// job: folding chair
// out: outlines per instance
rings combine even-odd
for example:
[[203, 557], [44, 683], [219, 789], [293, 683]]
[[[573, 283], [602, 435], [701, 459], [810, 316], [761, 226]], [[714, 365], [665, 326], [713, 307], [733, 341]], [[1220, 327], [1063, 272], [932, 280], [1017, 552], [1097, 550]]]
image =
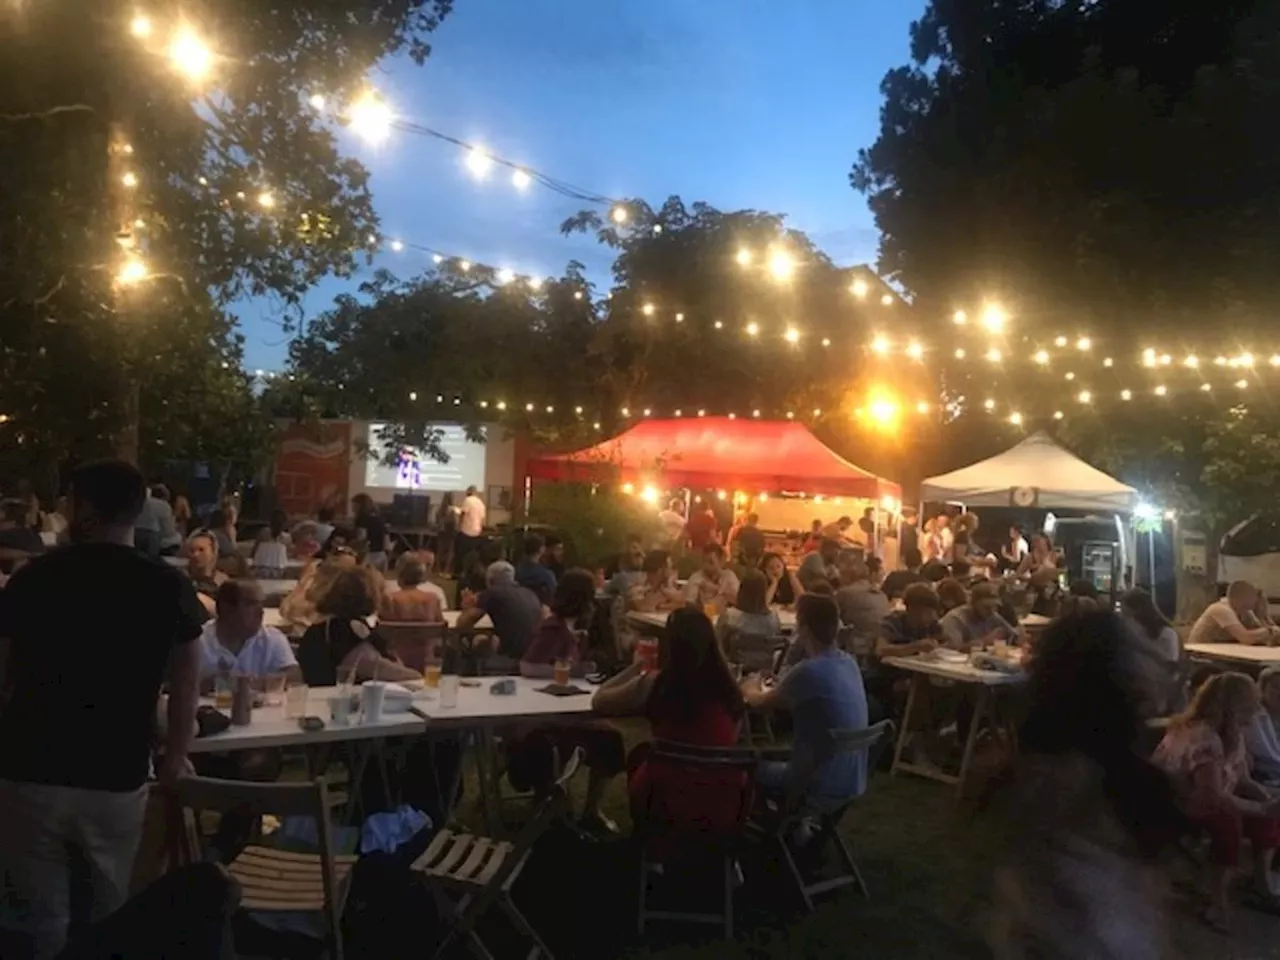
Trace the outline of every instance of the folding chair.
[[[734, 931], [733, 893], [738, 879], [736, 853], [744, 837], [753, 795], [754, 775], [758, 761], [756, 752], [747, 748], [712, 748], [656, 740], [645, 762], [651, 777], [662, 768], [705, 773], [710, 778], [692, 790], [687, 782], [667, 796], [652, 782], [644, 814], [637, 819], [635, 833], [640, 842], [638, 932], [643, 935], [647, 920], [664, 920], [723, 925], [725, 939], [732, 939]], [[723, 900], [720, 913], [649, 909], [648, 903], [650, 876], [662, 873], [670, 860], [688, 861], [691, 853], [720, 858], [722, 866]], [[679, 802], [695, 795], [710, 807], [717, 807], [716, 800], [721, 800], [727, 816], [724, 824], [700, 824], [680, 815]]]
[[497, 905], [517, 930], [534, 945], [528, 957], [553, 960], [553, 956], [538, 934], [514, 904], [510, 892], [531, 854], [533, 845], [557, 819], [563, 817], [568, 808], [567, 785], [577, 771], [582, 759], [582, 750], [576, 749], [533, 818], [522, 830], [514, 842], [499, 842], [489, 838], [441, 830], [410, 869], [422, 873], [439, 908], [441, 917], [452, 927], [436, 948], [432, 957], [439, 958], [457, 937], [464, 937], [475, 953], [484, 960], [495, 960], [476, 930], [477, 923], [490, 906]]
[[385, 639], [391, 652], [400, 659], [404, 665], [421, 673], [425, 670], [427, 662], [437, 656], [445, 641], [447, 625], [443, 623], [396, 621], [381, 620], [377, 629]]
[[[814, 897], [855, 884], [866, 898], [870, 898], [869, 890], [860, 870], [839, 830], [843, 818], [856, 801], [856, 796], [829, 808], [814, 805], [807, 793], [817, 766], [793, 756], [793, 778], [776, 820], [761, 829], [768, 839], [776, 843], [808, 913], [814, 911]], [[841, 872], [835, 876], [821, 879], [807, 879], [796, 859], [789, 842], [790, 835], [806, 821], [817, 820], [818, 830], [809, 842], [815, 851], [822, 852], [826, 844], [833, 842], [840, 861]], [[829, 758], [859, 751], [867, 751], [867, 779], [873, 775], [880, 751], [893, 740], [894, 723], [890, 720], [884, 720], [868, 728], [857, 730], [831, 730], [832, 752]], [[778, 759], [776, 752], [770, 752], [770, 759]]]
[[[248, 846], [226, 867], [242, 888], [241, 907], [256, 912], [323, 913], [325, 942], [330, 960], [343, 960], [341, 914], [345, 903], [347, 879], [357, 857], [334, 855], [330, 816], [336, 801], [324, 781], [264, 784], [199, 777], [180, 778], [174, 789], [184, 818], [179, 843], [187, 862], [200, 862], [205, 856], [198, 828], [200, 812], [249, 808], [252, 813], [313, 818], [318, 826], [319, 854], [296, 853], [262, 846]], [[188, 824], [186, 814], [191, 813], [192, 821]]]

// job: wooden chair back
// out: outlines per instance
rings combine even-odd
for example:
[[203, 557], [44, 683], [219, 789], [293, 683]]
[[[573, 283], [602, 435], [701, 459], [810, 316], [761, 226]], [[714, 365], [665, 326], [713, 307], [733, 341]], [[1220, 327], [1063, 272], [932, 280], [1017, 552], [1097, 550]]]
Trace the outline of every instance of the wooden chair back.
[[[759, 760], [758, 752], [748, 747], [712, 747], [656, 740], [646, 761], [650, 774], [650, 793], [643, 801], [650, 823], [637, 825], [638, 833], [659, 832], [700, 835], [713, 839], [729, 839], [742, 833], [752, 806], [754, 776]], [[664, 768], [681, 770], [680, 786], [665, 794], [653, 772]], [[706, 816], [712, 810], [724, 816], [716, 822], [710, 822]]]
[[447, 625], [443, 623], [396, 621], [381, 620], [378, 626], [379, 633], [386, 641], [390, 652], [401, 660], [406, 667], [422, 672], [428, 661], [439, 657], [446, 638]]
[[331, 818], [332, 809], [343, 799], [330, 793], [324, 779], [297, 783], [260, 783], [193, 776], [179, 779], [174, 790], [182, 812], [191, 814], [190, 820], [184, 815], [180, 846], [187, 863], [197, 862], [204, 858], [198, 827], [200, 812], [207, 811], [225, 813], [231, 810], [247, 811], [254, 815], [267, 814], [313, 818], [317, 826], [325, 924], [325, 938], [331, 958], [341, 960], [342, 952], [338, 882]]
[[834, 729], [829, 732], [830, 752], [820, 757], [804, 751], [794, 751], [790, 760], [791, 778], [787, 791], [787, 806], [793, 809], [803, 805], [805, 797], [820, 767], [836, 757], [861, 751], [867, 751], [867, 779], [876, 768], [881, 751], [894, 740], [895, 723], [887, 718], [869, 727], [856, 729]]

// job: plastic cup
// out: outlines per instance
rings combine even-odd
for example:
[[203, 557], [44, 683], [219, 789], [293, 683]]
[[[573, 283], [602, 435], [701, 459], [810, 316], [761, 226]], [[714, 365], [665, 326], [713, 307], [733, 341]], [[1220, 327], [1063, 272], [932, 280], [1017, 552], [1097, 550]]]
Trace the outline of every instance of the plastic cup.
[[648, 672], [656, 668], [657, 664], [659, 647], [657, 639], [650, 637], [643, 637], [637, 641], [636, 650], [637, 661], [642, 664], [644, 672]]
[[282, 673], [267, 674], [262, 679], [263, 684], [264, 706], [280, 706], [284, 704], [286, 691], [286, 676]]
[[350, 719], [350, 708], [351, 702], [350, 695], [346, 692], [342, 692], [329, 697], [328, 702], [330, 718], [331, 722], [339, 726], [348, 726]]
[[287, 687], [285, 694], [285, 716], [289, 719], [296, 719], [306, 716], [308, 689], [307, 684], [295, 684]]
[[554, 683], [559, 686], [569, 686], [571, 675], [571, 662], [566, 659], [557, 659], [554, 663], [554, 673], [553, 675]]
[[378, 723], [382, 718], [386, 689], [386, 683], [382, 681], [367, 681], [361, 688], [361, 700], [362, 722], [368, 724]]
[[703, 605], [703, 611], [706, 616], [713, 621], [717, 619], [718, 615], [718, 606], [717, 602], [713, 600], [708, 602]]
[[439, 687], [442, 673], [442, 666], [441, 662], [436, 660], [426, 662], [424, 670], [424, 678], [425, 686], [429, 689], [435, 689]]
[[454, 673], [449, 675], [443, 675], [439, 678], [440, 704], [441, 708], [456, 708], [458, 700], [459, 684], [460, 677]]

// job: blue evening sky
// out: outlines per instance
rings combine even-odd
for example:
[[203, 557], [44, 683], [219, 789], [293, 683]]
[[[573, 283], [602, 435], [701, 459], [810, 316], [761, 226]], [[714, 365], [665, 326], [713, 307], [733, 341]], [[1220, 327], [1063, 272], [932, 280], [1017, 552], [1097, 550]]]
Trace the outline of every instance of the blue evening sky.
[[[479, 0], [456, 0], [454, 12], [433, 37], [434, 53], [420, 69], [406, 59], [384, 63], [373, 79], [401, 117], [484, 146], [491, 152], [609, 197], [641, 197], [656, 208], [672, 193], [726, 210], [752, 208], [788, 214], [789, 224], [807, 232], [839, 265], [875, 261], [877, 235], [870, 214], [846, 179], [858, 149], [876, 139], [882, 75], [908, 59], [908, 24], [923, 11], [923, 0]], [[500, 167], [479, 183], [462, 166], [463, 151], [437, 140], [396, 132], [382, 146], [349, 145], [372, 172], [372, 187], [384, 234], [525, 274], [558, 275], [571, 258], [585, 263], [594, 282], [607, 286], [611, 255], [587, 236], [562, 237], [558, 223], [584, 205], [536, 186], [519, 193]], [[273, 305], [260, 301], [241, 305], [248, 368], [280, 369], [288, 345]], [[406, 278], [430, 265], [426, 253], [384, 251], [375, 262]], [[334, 296], [359, 284], [357, 279], [324, 281], [306, 297], [308, 317], [326, 310]]]

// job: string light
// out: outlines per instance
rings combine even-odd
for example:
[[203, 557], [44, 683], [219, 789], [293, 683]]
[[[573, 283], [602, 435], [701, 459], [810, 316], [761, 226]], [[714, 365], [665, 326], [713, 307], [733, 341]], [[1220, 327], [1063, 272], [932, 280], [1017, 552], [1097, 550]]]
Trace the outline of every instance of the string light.
[[1160, 365], [1166, 366], [1170, 365], [1172, 361], [1172, 357], [1168, 354], [1164, 354], [1160, 356], [1159, 361]]
[[1008, 418], [1010, 423], [1016, 426], [1020, 426], [1023, 422], [1022, 414], [1018, 412], [1013, 412]]
[[748, 335], [754, 337], [758, 335], [759, 331], [759, 324], [753, 321], [747, 324], [745, 330]]
[[321, 93], [315, 93], [308, 98], [308, 102], [311, 107], [318, 111], [323, 111], [326, 105], [326, 99]]
[[468, 152], [465, 162], [470, 173], [478, 180], [482, 180], [486, 178], [493, 164], [492, 158], [482, 149], [478, 147], [474, 147]]
[[583, 406], [577, 406], [573, 409], [576, 415], [582, 415], [583, 411]]
[[1113, 367], [1113, 359], [1110, 357], [1106, 357], [1103, 362], [1104, 367], [1109, 368]]
[[1223, 356], [1216, 356], [1213, 363], [1217, 366], [1223, 366], [1227, 364], [1227, 358]]
[[893, 296], [887, 293], [882, 295], [880, 302], [884, 306], [892, 306], [895, 301]]
[[1064, 379], [1071, 381], [1075, 379], [1075, 373], [1070, 371], [1065, 374]]
[[1199, 359], [1194, 355], [1188, 355], [1184, 361], [1184, 366], [1190, 369], [1196, 369], [1199, 365]]
[[458, 263], [459, 269], [463, 272], [469, 272], [472, 266], [469, 260], [463, 260]]
[[1131, 400], [1132, 396], [1132, 392], [1128, 388], [1121, 391], [1120, 397], [1123, 401], [1127, 401]]
[[1081, 351], [1087, 351], [1091, 349], [1092, 343], [1090, 337], [1080, 337], [1076, 343], [1076, 348]]
[[532, 179], [528, 173], [522, 169], [517, 169], [513, 171], [511, 179], [512, 185], [519, 190], [525, 190], [531, 185]]
[[677, 323], [681, 323], [684, 321], [685, 317], [684, 313], [678, 312], [675, 316], [675, 320]]
[[774, 280], [781, 282], [787, 282], [792, 278], [795, 267], [795, 262], [792, 256], [784, 250], [775, 250], [770, 255], [768, 263], [768, 269]]
[[504, 268], [497, 273], [496, 278], [499, 284], [505, 285], [510, 283], [515, 279], [515, 275], [512, 270]]
[[1157, 385], [1154, 389], [1155, 395], [1162, 397], [1167, 395], [1167, 387], [1164, 385]]
[[717, 320], [713, 323], [714, 329], [719, 330], [723, 328], [723, 321]]
[[1060, 335], [1055, 338], [1054, 342], [1055, 346], [1060, 347], [1064, 347], [1067, 345], [1068, 341], [1067, 337]]
[[890, 348], [890, 344], [887, 338], [882, 335], [877, 335], [873, 340], [871, 346], [871, 350], [875, 353], [883, 355], [887, 353]]
[[152, 24], [150, 20], [147, 16], [139, 14], [133, 17], [130, 23], [130, 31], [136, 37], [143, 38], [149, 36], [152, 31]]
[[990, 333], [1003, 333], [1008, 318], [1004, 309], [997, 304], [989, 304], [984, 307], [981, 319], [982, 326]]
[[366, 90], [351, 104], [347, 112], [347, 122], [350, 129], [365, 142], [376, 146], [386, 140], [389, 135], [393, 118], [391, 109], [374, 90]]
[[825, 348], [830, 346], [831, 342], [829, 338], [824, 337], [821, 341], [821, 345]]
[[743, 267], [748, 266], [752, 261], [752, 254], [750, 250], [744, 247], [738, 250], [736, 256], [736, 262]]
[[409, 394], [410, 401], [417, 401], [417, 395], [416, 391], [411, 391]]
[[1280, 355], [1274, 354], [1269, 358], [1270, 365], [1274, 367], [1280, 366]]
[[852, 282], [850, 289], [855, 296], [860, 299], [865, 298], [869, 290], [868, 284], [863, 278], [859, 277]]
[[1033, 356], [1034, 362], [1040, 365], [1047, 365], [1049, 362], [1049, 356], [1048, 352], [1042, 349], [1037, 351]]
[[989, 362], [996, 363], [1001, 362], [1002, 358], [1001, 351], [993, 347], [988, 350], [986, 354], [986, 358]]
[[906, 355], [911, 359], [916, 360], [920, 360], [923, 355], [923, 349], [921, 345], [918, 341], [910, 341], [905, 350]]
[[144, 262], [136, 257], [132, 257], [125, 261], [118, 272], [116, 278], [118, 283], [128, 286], [136, 284], [148, 278], [149, 272]]
[[124, 187], [132, 189], [137, 187], [139, 181], [137, 175], [131, 171], [122, 174], [121, 181]]
[[985, 400], [983, 405], [985, 410], [990, 411], [994, 410], [996, 404], [994, 399], [989, 398]]
[[258, 205], [266, 209], [270, 209], [274, 208], [276, 202], [273, 194], [267, 190], [259, 194], [257, 198]]
[[[441, 254], [436, 254], [432, 256], [433, 263], [437, 265], [441, 264], [445, 258]], [[578, 294], [579, 299], [581, 294]]]
[[957, 348], [954, 352], [954, 357], [959, 360], [965, 359], [966, 355], [966, 351], [962, 348]]
[[788, 327], [784, 334], [784, 339], [789, 343], [794, 345], [799, 342], [801, 335], [799, 330], [794, 327]]
[[956, 310], [953, 315], [953, 322], [957, 325], [965, 325], [967, 322], [967, 313], [963, 310]]
[[626, 222], [628, 218], [628, 214], [626, 209], [623, 205], [619, 204], [613, 207], [611, 211], [610, 216], [614, 223], [618, 224], [622, 224]]
[[1212, 385], [1206, 382], [1201, 384], [1200, 390], [1203, 392], [1210, 392], [1212, 389]]
[[1082, 404], [1089, 404], [1092, 400], [1092, 395], [1090, 391], [1084, 390], [1077, 395], [1077, 400]]
[[1059, 410], [1054, 412], [1053, 419], [1057, 421], [1061, 421], [1065, 415], [1062, 411]]
[[1235, 386], [1240, 389], [1245, 389], [1248, 385], [1248, 381], [1244, 379], [1241, 379], [1235, 382]]
[[921, 401], [916, 404], [916, 412], [919, 414], [927, 414], [930, 408], [928, 402]]
[[645, 303], [642, 307], [642, 313], [646, 316], [653, 316], [656, 311], [656, 307], [651, 303]]

